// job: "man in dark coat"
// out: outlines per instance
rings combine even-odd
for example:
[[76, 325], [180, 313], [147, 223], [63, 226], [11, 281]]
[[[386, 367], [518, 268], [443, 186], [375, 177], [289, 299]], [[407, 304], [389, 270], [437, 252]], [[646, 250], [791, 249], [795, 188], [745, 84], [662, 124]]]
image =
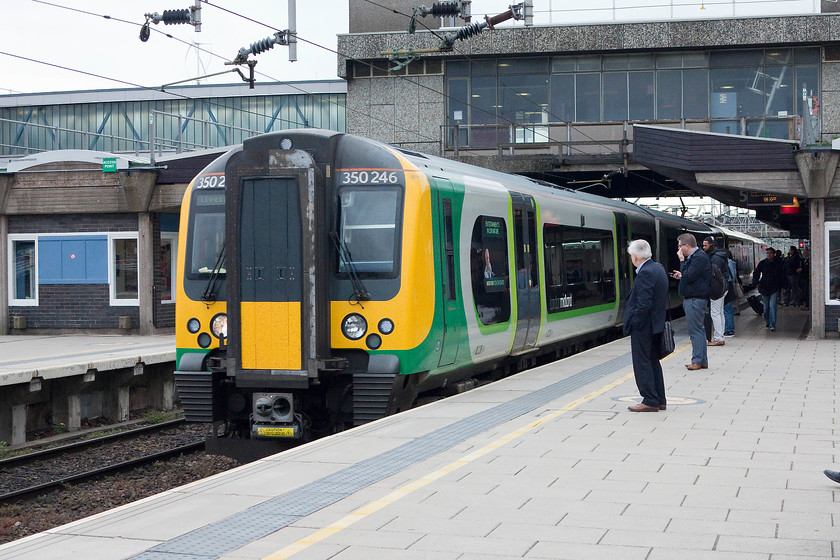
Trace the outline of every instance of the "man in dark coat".
[[711, 278], [711, 262], [708, 256], [698, 248], [696, 239], [693, 234], [684, 233], [677, 237], [678, 247], [677, 255], [681, 263], [681, 271], [673, 271], [672, 276], [680, 281], [679, 286], [679, 294], [684, 298], [683, 307], [685, 312], [687, 328], [692, 345], [692, 364], [686, 364], [686, 368], [690, 370], [708, 369], [707, 345], [704, 322], [705, 313], [709, 303], [708, 296]]
[[766, 259], [760, 261], [755, 270], [753, 276], [753, 282], [757, 287], [762, 297], [764, 308], [764, 316], [767, 328], [772, 332], [776, 331], [777, 309], [779, 294], [783, 286], [785, 279], [784, 271], [782, 262], [777, 257], [776, 250], [772, 248], [767, 248], [766, 253]]
[[624, 314], [623, 323], [624, 335], [629, 334], [631, 338], [631, 348], [635, 379], [639, 391], [643, 399], [640, 404], [628, 407], [632, 412], [655, 412], [666, 409], [666, 400], [663, 373], [659, 360], [659, 349], [666, 316], [666, 309], [668, 298], [668, 278], [663, 266], [651, 259], [652, 254], [650, 245], [647, 241], [640, 239], [631, 242], [628, 249], [637, 274], [630, 292]]

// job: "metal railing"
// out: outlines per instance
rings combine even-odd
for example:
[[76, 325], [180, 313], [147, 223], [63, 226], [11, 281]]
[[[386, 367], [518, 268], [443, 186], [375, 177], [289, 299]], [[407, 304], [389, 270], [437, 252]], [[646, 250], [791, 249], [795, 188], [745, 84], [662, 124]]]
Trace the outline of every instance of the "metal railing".
[[782, 138], [802, 141], [802, 118], [798, 115], [791, 116], [721, 119], [690, 119], [646, 121], [582, 122], [565, 122], [498, 124], [457, 124], [441, 126], [441, 142], [446, 151], [457, 157], [464, 150], [481, 154], [493, 151], [500, 157], [525, 153], [552, 154], [560, 156], [580, 156], [613, 155], [625, 160], [632, 151], [632, 124], [641, 124], [672, 127], [691, 130], [773, 138]]

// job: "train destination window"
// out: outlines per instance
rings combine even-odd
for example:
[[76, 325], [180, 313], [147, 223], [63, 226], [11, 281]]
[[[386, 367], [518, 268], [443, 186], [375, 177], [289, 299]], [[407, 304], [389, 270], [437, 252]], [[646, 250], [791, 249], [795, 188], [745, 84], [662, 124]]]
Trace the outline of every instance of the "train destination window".
[[614, 280], [615, 264], [612, 235], [611, 231], [550, 224], [546, 224], [543, 228], [546, 294], [546, 304], [548, 313], [554, 313], [614, 302], [616, 297]]
[[[224, 192], [203, 191], [196, 191], [193, 201], [194, 208], [193, 225], [191, 232], [192, 239], [188, 241], [189, 252], [187, 263], [188, 276], [194, 279], [198, 277], [208, 277], [213, 271], [225, 242], [225, 197]], [[225, 274], [224, 263], [221, 263], [221, 274]]]
[[[399, 214], [401, 203], [401, 190], [397, 188], [367, 187], [344, 187], [339, 194], [340, 203], [339, 224], [340, 241], [349, 255], [349, 260], [358, 274], [370, 277], [387, 276], [392, 277], [397, 274], [399, 227]], [[345, 262], [341, 260], [338, 264], [338, 273], [347, 273]]]
[[505, 221], [502, 217], [478, 216], [472, 232], [470, 261], [473, 296], [478, 317], [482, 324], [488, 325], [506, 322], [510, 319], [510, 289], [506, 226]]

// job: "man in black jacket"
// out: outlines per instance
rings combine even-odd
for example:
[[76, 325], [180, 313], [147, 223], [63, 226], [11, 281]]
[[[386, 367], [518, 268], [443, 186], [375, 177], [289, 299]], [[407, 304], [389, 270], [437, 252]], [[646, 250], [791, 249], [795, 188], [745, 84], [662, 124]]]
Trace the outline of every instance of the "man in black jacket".
[[801, 299], [799, 285], [799, 272], [801, 268], [801, 264], [802, 260], [798, 250], [795, 246], [790, 246], [787, 258], [784, 260], [783, 267], [788, 287], [784, 295], [782, 306], [798, 306]]
[[708, 256], [697, 247], [697, 242], [693, 234], [685, 233], [677, 237], [678, 247], [677, 256], [681, 263], [679, 271], [673, 271], [672, 277], [679, 280], [679, 293], [684, 299], [683, 304], [688, 332], [692, 345], [692, 359], [691, 364], [687, 364], [686, 369], [695, 370], [708, 368], [707, 349], [704, 322], [705, 312], [708, 305], [708, 294], [711, 278], [711, 262]]
[[764, 307], [764, 315], [766, 326], [770, 331], [774, 332], [776, 328], [778, 297], [785, 280], [783, 266], [779, 259], [776, 258], [776, 250], [772, 248], [766, 248], [766, 255], [767, 258], [758, 263], [753, 275], [753, 282], [757, 287], [762, 296]]
[[[710, 314], [713, 326], [713, 334], [712, 339], [707, 346], [721, 346], [725, 344], [724, 337], [724, 302], [728, 289], [725, 289], [724, 294], [718, 299], [710, 300]], [[726, 253], [722, 250], [716, 247], [715, 240], [712, 236], [708, 236], [703, 241], [703, 251], [710, 257], [711, 263], [717, 266], [724, 278], [724, 285], [728, 287], [730, 283], [730, 275]]]
[[668, 297], [668, 278], [663, 266], [651, 259], [652, 253], [649, 243], [641, 238], [630, 242], [627, 250], [636, 269], [636, 276], [629, 295], [623, 318], [623, 332], [631, 336], [631, 352], [635, 378], [638, 389], [643, 399], [640, 404], [628, 407], [632, 412], [655, 412], [666, 409], [665, 387], [662, 368], [659, 361], [659, 349], [665, 322]]

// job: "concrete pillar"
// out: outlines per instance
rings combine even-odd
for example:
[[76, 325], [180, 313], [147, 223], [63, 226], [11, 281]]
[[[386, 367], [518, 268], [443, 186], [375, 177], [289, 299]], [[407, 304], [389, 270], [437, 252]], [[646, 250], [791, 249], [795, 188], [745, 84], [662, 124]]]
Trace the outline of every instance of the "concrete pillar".
[[0, 335], [7, 335], [9, 331], [9, 276], [8, 263], [9, 259], [8, 252], [8, 222], [6, 214], [0, 214]]
[[161, 410], [170, 410], [173, 408], [174, 392], [174, 368], [167, 366], [159, 366], [146, 369], [149, 374], [148, 385], [149, 383], [148, 402], [149, 406]]
[[[127, 421], [129, 417], [129, 386], [127, 383], [123, 385], [116, 379], [114, 379], [108, 394], [103, 403], [103, 415], [107, 418], [112, 419], [117, 422]], [[114, 378], [123, 378], [121, 375], [115, 375]]]
[[151, 335], [154, 331], [154, 300], [153, 296], [154, 276], [154, 267], [153, 226], [151, 214], [147, 212], [141, 212], [138, 216], [138, 289], [139, 311], [139, 330], [141, 335]]
[[825, 235], [825, 201], [821, 199], [809, 199], [811, 250], [810, 293], [811, 336], [820, 339], [825, 338], [826, 324], [825, 308], [826, 294], [826, 253], [827, 249]]
[[7, 443], [13, 445], [18, 445], [26, 442], [27, 410], [27, 404], [19, 404], [12, 407], [12, 420], [11, 441]]
[[82, 408], [82, 402], [81, 393], [77, 392], [67, 395], [67, 417], [65, 426], [70, 431], [78, 430], [81, 428]]

